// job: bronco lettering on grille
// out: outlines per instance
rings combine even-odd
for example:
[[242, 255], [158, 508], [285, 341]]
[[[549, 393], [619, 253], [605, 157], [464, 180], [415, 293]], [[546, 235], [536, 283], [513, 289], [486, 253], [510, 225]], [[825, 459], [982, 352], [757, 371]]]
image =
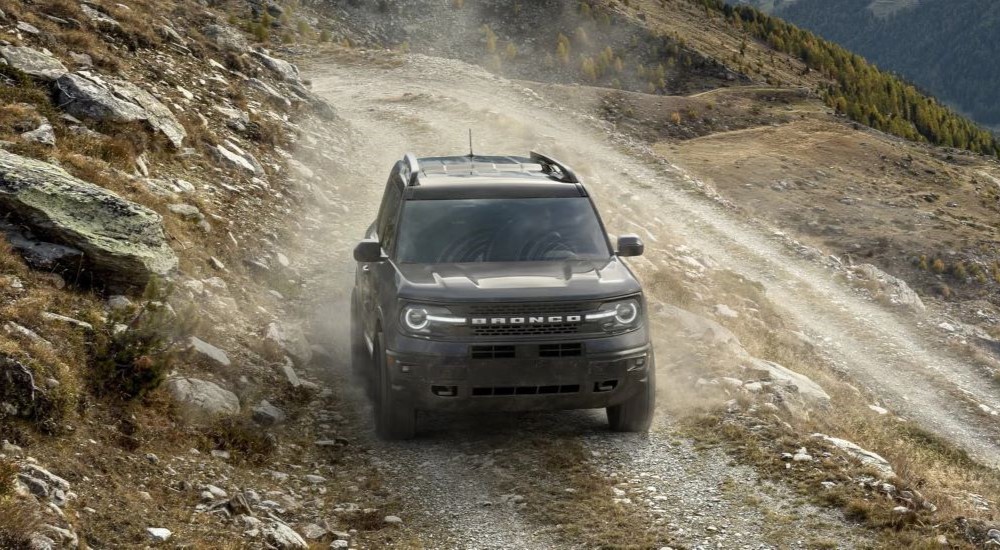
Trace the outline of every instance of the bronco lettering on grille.
[[475, 317], [471, 318], [471, 324], [475, 326], [512, 326], [531, 325], [554, 324], [565, 324], [580, 323], [583, 319], [583, 315], [555, 315], [551, 316], [528, 316], [506, 317]]

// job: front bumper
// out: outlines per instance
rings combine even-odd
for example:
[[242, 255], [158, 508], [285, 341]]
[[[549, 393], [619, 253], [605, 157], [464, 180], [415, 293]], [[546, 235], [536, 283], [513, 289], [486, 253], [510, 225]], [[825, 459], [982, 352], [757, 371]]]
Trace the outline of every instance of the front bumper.
[[646, 388], [649, 369], [655, 368], [646, 330], [638, 330], [627, 334], [576, 341], [453, 342], [431, 341], [402, 336], [395, 338], [386, 356], [393, 399], [418, 410], [471, 411], [512, 411], [602, 408], [622, 403]]

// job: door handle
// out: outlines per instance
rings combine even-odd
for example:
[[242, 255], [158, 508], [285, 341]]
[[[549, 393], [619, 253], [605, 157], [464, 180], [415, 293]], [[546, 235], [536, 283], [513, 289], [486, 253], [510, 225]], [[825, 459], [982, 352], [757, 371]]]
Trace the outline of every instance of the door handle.
[[370, 273], [371, 270], [370, 265], [366, 264], [364, 265], [362, 265], [362, 271], [366, 274]]

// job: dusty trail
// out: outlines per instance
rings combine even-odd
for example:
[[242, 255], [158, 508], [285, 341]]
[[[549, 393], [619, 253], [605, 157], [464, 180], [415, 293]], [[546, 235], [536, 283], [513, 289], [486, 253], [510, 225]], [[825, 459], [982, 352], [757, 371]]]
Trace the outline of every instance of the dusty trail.
[[[833, 362], [881, 396], [893, 410], [950, 439], [981, 459], [1000, 464], [1000, 441], [966, 405], [949, 396], [958, 387], [978, 401], [1000, 409], [1000, 393], [967, 364], [936, 349], [924, 329], [861, 298], [840, 283], [822, 266], [796, 254], [778, 236], [766, 234], [704, 196], [684, 173], [671, 166], [625, 152], [611, 142], [596, 122], [549, 104], [529, 90], [454, 61], [410, 55], [399, 67], [373, 68], [374, 63], [332, 63], [311, 68], [314, 90], [331, 100], [357, 137], [350, 172], [336, 175], [337, 194], [349, 206], [330, 213], [324, 233], [312, 236], [331, 262], [349, 266], [349, 249], [373, 217], [389, 166], [409, 149], [422, 155], [453, 154], [467, 149], [467, 128], [475, 128], [477, 150], [484, 152], [545, 150], [574, 165], [590, 183], [612, 232], [638, 232], [647, 238], [648, 259], [657, 262], [657, 236], [677, 236], [720, 263], [763, 283], [772, 299], [783, 306], [808, 333], [822, 338], [821, 347]], [[792, 547], [804, 538], [796, 526], [779, 536], [761, 527], [765, 509], [786, 507], [781, 488], [754, 505], [741, 493], [721, 490], [733, 481], [752, 487], [755, 476], [718, 453], [697, 451], [671, 437], [669, 419], [661, 418], [648, 438], [609, 435], [597, 411], [462, 419], [436, 417], [422, 420], [423, 440], [391, 445], [371, 441], [384, 473], [404, 490], [431, 547], [532, 548], [573, 545], [573, 541], [556, 541], [545, 526], [534, 525], [518, 502], [506, 502], [504, 476], [511, 473], [496, 466], [494, 459], [507, 453], [532, 453], [511, 447], [526, 435], [580, 441], [593, 452], [602, 473], [638, 480], [641, 490], [661, 498], [645, 498], [654, 522], [667, 525], [674, 541], [689, 545], [757, 547], [752, 541]], [[353, 282], [353, 268], [339, 268], [323, 282], [340, 304], [321, 304], [319, 316], [343, 346], [345, 319], [345, 299]], [[818, 530], [845, 542], [865, 536], [844, 525], [833, 513], [799, 508], [785, 511], [802, 521], [811, 516], [809, 534]]]

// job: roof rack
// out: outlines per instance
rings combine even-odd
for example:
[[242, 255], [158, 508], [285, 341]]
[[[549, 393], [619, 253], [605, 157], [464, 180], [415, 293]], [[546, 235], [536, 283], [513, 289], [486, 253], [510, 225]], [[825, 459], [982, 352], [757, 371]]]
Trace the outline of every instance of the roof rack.
[[415, 186], [419, 185], [418, 179], [420, 168], [417, 157], [412, 153], [406, 153], [404, 156], [403, 161], [408, 172], [407, 176], [405, 178], [408, 186]]
[[[568, 167], [564, 164], [550, 157], [537, 152], [532, 151], [530, 154], [530, 160], [539, 164], [542, 168], [542, 172], [548, 176], [553, 178], [560, 182], [578, 184], [580, 181], [576, 174]], [[406, 183], [406, 186], [413, 187], [420, 185], [419, 178], [421, 167], [418, 158], [412, 153], [406, 153], [402, 161], [404, 165], [400, 174]]]
[[552, 158], [537, 152], [533, 151], [530, 154], [530, 158], [542, 165], [543, 171], [550, 175], [557, 171], [562, 175], [558, 180], [567, 183], [580, 183], [580, 181], [574, 172], [564, 164]]

